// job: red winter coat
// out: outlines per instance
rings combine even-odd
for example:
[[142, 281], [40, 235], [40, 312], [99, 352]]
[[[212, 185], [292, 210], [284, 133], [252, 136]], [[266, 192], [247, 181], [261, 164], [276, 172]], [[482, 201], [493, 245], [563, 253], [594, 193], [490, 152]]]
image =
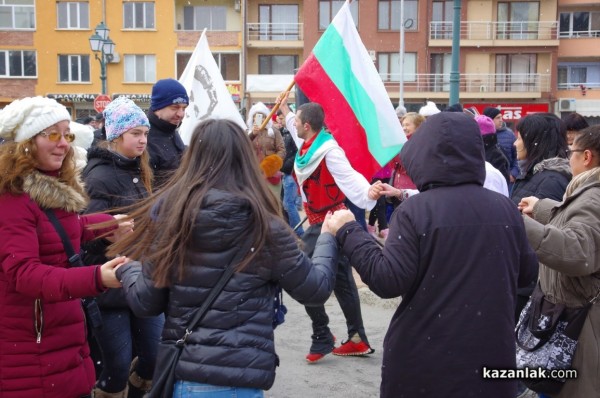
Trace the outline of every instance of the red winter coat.
[[79, 251], [81, 242], [92, 239], [103, 231], [90, 231], [85, 228], [87, 224], [108, 221], [110, 215], [81, 216], [77, 214], [85, 205], [85, 199], [73, 189], [58, 181], [55, 177], [34, 172], [25, 178], [24, 193], [20, 195], [2, 194], [0, 201], [0, 398], [18, 397], [73, 398], [89, 394], [95, 382], [94, 366], [89, 356], [85, 320], [80, 298], [95, 295], [104, 290], [101, 283], [99, 266], [70, 268], [60, 237], [40, 207], [52, 208], [69, 237], [75, 250]]

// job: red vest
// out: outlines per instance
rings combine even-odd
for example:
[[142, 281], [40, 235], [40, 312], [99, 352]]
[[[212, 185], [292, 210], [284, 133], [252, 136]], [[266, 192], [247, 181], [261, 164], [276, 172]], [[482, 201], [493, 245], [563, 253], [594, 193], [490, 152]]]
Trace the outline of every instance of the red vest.
[[328, 211], [333, 211], [345, 208], [344, 204], [345, 196], [336, 184], [323, 159], [309, 178], [307, 178], [301, 186], [306, 198], [306, 202], [304, 202], [304, 206], [310, 225], [322, 223]]

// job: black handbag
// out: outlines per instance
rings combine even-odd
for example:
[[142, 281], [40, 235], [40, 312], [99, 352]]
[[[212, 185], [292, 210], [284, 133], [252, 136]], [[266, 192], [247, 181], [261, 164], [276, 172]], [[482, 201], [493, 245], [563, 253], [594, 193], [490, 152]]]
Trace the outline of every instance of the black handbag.
[[[528, 388], [536, 392], [547, 394], [554, 394], [560, 391], [567, 380], [563, 377], [553, 377], [550, 371], [572, 369], [572, 363], [578, 343], [578, 339], [588, 314], [589, 309], [598, 298], [597, 296], [582, 307], [576, 308], [570, 308], [562, 304], [554, 304], [546, 299], [538, 282], [528, 302], [521, 313], [515, 330], [516, 342], [516, 357], [517, 369], [524, 369], [529, 377], [520, 379]], [[543, 378], [540, 372], [544, 372]], [[564, 372], [558, 372], [564, 376]]]
[[252, 242], [248, 240], [246, 245], [239, 250], [236, 255], [226, 268], [220, 278], [212, 289], [207, 298], [199, 308], [187, 327], [184, 335], [178, 341], [166, 340], [162, 340], [159, 342], [155, 368], [151, 390], [144, 398], [159, 398], [172, 397], [173, 393], [174, 385], [176, 381], [175, 372], [176, 365], [181, 354], [187, 338], [201, 320], [229, 280], [233, 274], [236, 266], [239, 264], [249, 250], [249, 246]]

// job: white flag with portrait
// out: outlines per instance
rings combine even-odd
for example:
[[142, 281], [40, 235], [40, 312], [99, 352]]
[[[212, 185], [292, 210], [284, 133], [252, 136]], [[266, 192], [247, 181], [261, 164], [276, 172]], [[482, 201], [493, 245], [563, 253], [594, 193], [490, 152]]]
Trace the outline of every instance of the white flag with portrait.
[[188, 92], [190, 102], [185, 112], [185, 116], [179, 129], [180, 135], [184, 143], [188, 145], [194, 129], [199, 122], [212, 118], [217, 119], [228, 119], [233, 121], [246, 131], [246, 125], [225, 84], [217, 64], [210, 50], [206, 36], [206, 29], [204, 29], [197, 45], [179, 80]]

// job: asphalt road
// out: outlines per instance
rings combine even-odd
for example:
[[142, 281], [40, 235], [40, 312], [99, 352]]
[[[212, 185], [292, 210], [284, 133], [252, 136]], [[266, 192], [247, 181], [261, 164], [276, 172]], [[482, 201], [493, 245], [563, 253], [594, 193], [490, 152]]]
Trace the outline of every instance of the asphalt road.
[[[288, 309], [285, 323], [275, 330], [276, 351], [281, 359], [274, 386], [265, 393], [265, 397], [271, 398], [343, 398], [379, 397], [380, 374], [383, 340], [393, 313], [399, 300], [380, 300], [364, 287], [360, 289], [362, 304], [362, 313], [367, 335], [375, 353], [365, 357], [341, 357], [330, 354], [317, 363], [308, 364], [305, 358], [311, 343], [310, 336], [312, 331], [310, 321], [303, 307], [288, 296], [284, 296], [284, 303]], [[337, 339], [338, 344], [348, 336], [344, 317], [336, 300], [333, 295], [326, 304], [326, 309], [330, 319], [330, 327]]]

